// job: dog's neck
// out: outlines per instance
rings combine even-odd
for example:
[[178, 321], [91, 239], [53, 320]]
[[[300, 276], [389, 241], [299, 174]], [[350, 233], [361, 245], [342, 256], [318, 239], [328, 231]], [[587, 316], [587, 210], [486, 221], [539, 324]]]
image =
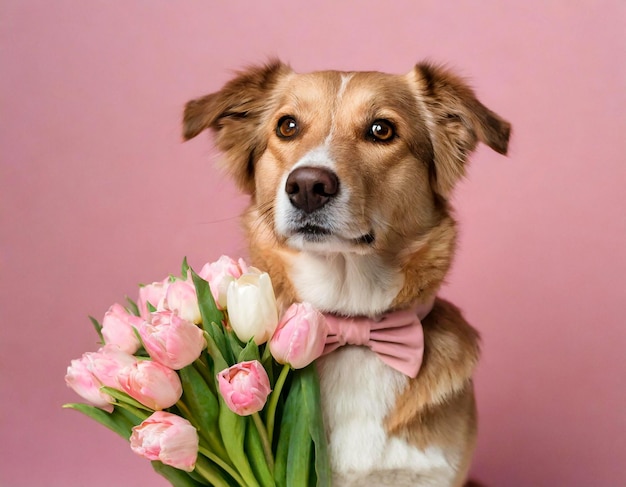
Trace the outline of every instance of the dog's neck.
[[400, 269], [385, 262], [383, 258], [375, 254], [365, 255], [336, 253], [328, 255], [324, 255], [306, 252], [301, 252], [290, 257], [289, 277], [301, 300], [309, 302], [322, 311], [346, 315], [377, 316], [390, 309], [394, 300], [404, 285], [404, 276]]
[[270, 222], [264, 219], [253, 209], [247, 213], [244, 221], [250, 237], [250, 255], [252, 263], [270, 273], [280, 305], [287, 308], [292, 302], [307, 301], [322, 311], [347, 315], [372, 317], [391, 310], [406, 309], [415, 303], [426, 302], [436, 295], [450, 266], [456, 240], [455, 222], [450, 216], [445, 216], [437, 226], [408, 242], [404, 242], [400, 252], [379, 251], [366, 254], [346, 253], [333, 253], [325, 254], [294, 250], [277, 240], [271, 229]]

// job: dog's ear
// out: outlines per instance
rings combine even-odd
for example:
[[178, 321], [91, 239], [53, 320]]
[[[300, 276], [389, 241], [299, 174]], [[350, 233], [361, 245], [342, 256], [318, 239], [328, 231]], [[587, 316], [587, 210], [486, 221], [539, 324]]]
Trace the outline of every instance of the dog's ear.
[[464, 175], [467, 158], [479, 141], [484, 143], [500, 154], [507, 154], [511, 124], [484, 106], [476, 97], [471, 88], [462, 80], [444, 68], [427, 63], [419, 63], [410, 74], [415, 80], [418, 100], [425, 111], [424, 117], [431, 137], [434, 153], [434, 163], [431, 174], [432, 185], [436, 192], [446, 198], [456, 183]]
[[289, 67], [277, 60], [273, 60], [265, 65], [252, 67], [240, 72], [219, 91], [188, 102], [185, 107], [183, 119], [183, 139], [188, 140], [196, 136], [205, 129], [210, 129], [215, 135], [216, 146], [225, 154], [225, 163], [227, 171], [233, 176], [240, 189], [250, 194], [254, 193], [254, 163], [263, 151], [265, 143], [261, 133], [261, 122], [272, 105], [272, 94], [281, 78], [291, 71]]

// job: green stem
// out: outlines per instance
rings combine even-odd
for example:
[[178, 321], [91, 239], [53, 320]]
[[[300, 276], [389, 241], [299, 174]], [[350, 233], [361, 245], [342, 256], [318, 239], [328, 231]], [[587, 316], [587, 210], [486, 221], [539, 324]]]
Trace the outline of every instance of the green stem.
[[215, 379], [211, 374], [207, 365], [200, 359], [198, 359], [193, 364], [195, 368], [209, 386], [214, 383]]
[[122, 408], [128, 411], [143, 421], [148, 418], [150, 414], [133, 406], [123, 402], [119, 401], [115, 403], [115, 406]]
[[214, 437], [207, 437], [207, 432], [202, 429], [196, 422], [190, 410], [182, 400], [181, 398], [176, 404], [176, 406], [186, 419], [188, 419], [196, 429], [198, 432], [199, 436], [203, 438], [214, 450], [218, 450], [215, 454], [221, 457], [228, 457], [228, 456], [220, 440]]
[[199, 463], [196, 463], [194, 470], [206, 479], [212, 486], [217, 487], [229, 487], [229, 485], [214, 473]]
[[209, 450], [204, 446], [200, 445], [199, 448], [199, 452], [212, 461], [224, 470], [242, 487], [247, 487], [244, 481], [237, 471], [227, 463], [221, 458]]
[[269, 440], [267, 431], [258, 413], [258, 412], [252, 414], [253, 421], [257, 429], [261, 440], [265, 458], [270, 471], [273, 477], [274, 469], [274, 462], [270, 440]]
[[269, 438], [269, 444], [271, 445], [273, 441], [274, 426], [276, 409], [280, 395], [286, 379], [290, 370], [290, 366], [286, 363], [282, 369], [278, 379], [272, 392], [269, 399], [266, 418], [267, 418], [267, 430]]
[[263, 362], [264, 364], [271, 355], [270, 347], [268, 342], [265, 346], [263, 354], [261, 360], [262, 364]]
[[[189, 409], [184, 403], [181, 398], [175, 405], [180, 411], [186, 419], [193, 418], [193, 415]], [[196, 425], [194, 423], [194, 428], [195, 426], [197, 430], [198, 429]]]

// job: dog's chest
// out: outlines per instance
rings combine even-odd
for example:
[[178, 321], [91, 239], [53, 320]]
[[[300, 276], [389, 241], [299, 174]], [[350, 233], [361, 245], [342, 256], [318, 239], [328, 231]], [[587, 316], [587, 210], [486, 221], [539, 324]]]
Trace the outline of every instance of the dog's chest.
[[318, 368], [320, 376], [322, 407], [329, 440], [329, 450], [333, 471], [339, 474], [361, 474], [373, 471], [402, 470], [423, 473], [450, 468], [440, 448], [432, 447], [421, 450], [396, 437], [388, 437], [383, 421], [391, 411], [398, 396], [407, 385], [407, 377], [384, 364], [368, 348], [346, 346], [318, 360]]
[[[374, 470], [403, 469], [422, 472], [449, 467], [439, 448], [419, 449], [398, 438], [389, 437], [384, 427], [384, 420], [392, 410], [398, 395], [407, 387], [408, 377], [386, 365], [366, 347], [346, 346], [318, 360], [323, 413], [328, 433], [331, 460], [334, 472], [342, 474], [362, 473]], [[381, 262], [362, 256], [319, 257], [301, 253], [293, 263], [290, 277], [301, 299], [324, 311], [345, 314], [374, 316], [388, 309], [403, 285], [403, 278], [398, 272], [385, 267]]]

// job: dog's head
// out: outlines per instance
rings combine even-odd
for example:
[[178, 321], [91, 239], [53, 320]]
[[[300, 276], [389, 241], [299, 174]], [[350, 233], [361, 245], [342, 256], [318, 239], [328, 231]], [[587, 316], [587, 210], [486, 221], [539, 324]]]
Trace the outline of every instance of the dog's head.
[[447, 201], [454, 186], [464, 173], [468, 156], [481, 141], [503, 155], [507, 152], [510, 125], [479, 102], [470, 88], [460, 79], [442, 68], [425, 63], [419, 64], [406, 75], [393, 75], [374, 72], [343, 72], [329, 71], [299, 74], [276, 60], [264, 66], [250, 68], [242, 72], [217, 92], [189, 102], [184, 111], [184, 139], [191, 139], [207, 128], [214, 132], [217, 147], [225, 153], [225, 165], [241, 189], [252, 196], [252, 211], [259, 227], [270, 233], [275, 244], [299, 251], [366, 254], [373, 253], [396, 256], [413, 241], [424, 236], [448, 217]]

